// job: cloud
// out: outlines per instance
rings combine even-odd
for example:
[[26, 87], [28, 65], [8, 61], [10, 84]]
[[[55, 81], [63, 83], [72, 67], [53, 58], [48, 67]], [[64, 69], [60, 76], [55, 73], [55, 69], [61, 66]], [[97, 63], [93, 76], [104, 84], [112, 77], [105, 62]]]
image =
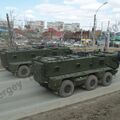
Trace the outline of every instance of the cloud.
[[21, 11], [19, 9], [19, 15], [18, 13], [15, 17], [15, 22], [21, 21], [32, 20], [36, 20], [37, 18], [34, 13], [34, 10], [28, 9], [29, 10]]
[[34, 14], [34, 10], [29, 9], [25, 11], [25, 14]]
[[118, 0], [110, 0], [108, 1], [111, 7], [114, 8], [120, 8], [120, 1]]
[[5, 10], [10, 11], [16, 11], [17, 9], [17, 8], [12, 6], [9, 6], [5, 7]]
[[29, 9], [25, 11], [24, 14], [25, 18], [31, 20], [35, 20], [37, 18], [34, 14], [34, 10]]
[[[64, 4], [69, 5], [76, 5], [80, 7], [80, 9], [88, 10], [92, 10], [96, 11], [103, 3], [101, 3], [96, 0], [64, 0]], [[106, 5], [102, 7], [101, 10], [108, 9], [108, 7], [110, 6]]]
[[[74, 7], [66, 5], [62, 5], [50, 4], [41, 4], [36, 6], [35, 5], [35, 10], [39, 12], [39, 14], [46, 15], [48, 16], [53, 15], [54, 17], [59, 16], [63, 16], [67, 17], [68, 16], [73, 16], [71, 17], [78, 16], [78, 17], [82, 16], [80, 17], [88, 15], [88, 10], [84, 10], [84, 11], [80, 9], [78, 9]], [[84, 14], [85, 13], [87, 14]]]
[[70, 6], [63, 5], [51, 4], [41, 4], [36, 6], [35, 5], [35, 9], [39, 11], [40, 13], [51, 14], [62, 14], [62, 13], [71, 11], [75, 9], [76, 8], [74, 8]]
[[85, 0], [87, 1], [83, 0], [64, 0], [64, 4], [69, 4], [67, 5], [74, 4], [85, 5], [86, 4], [98, 2], [95, 0]]
[[[92, 28], [93, 22], [93, 17], [95, 13], [95, 11], [104, 3], [101, 3], [96, 0], [64, 0], [62, 4], [57, 4], [48, 2], [48, 0], [45, 1], [47, 2], [42, 3], [32, 7], [31, 9], [27, 9], [23, 11], [22, 11], [19, 9], [17, 13], [19, 13], [17, 18], [21, 18], [23, 19], [25, 18], [29, 20], [36, 20], [36, 19], [48, 21], [56, 21], [73, 22], [78, 22], [83, 26], [91, 26]], [[117, 19], [120, 18], [118, 14], [120, 11], [120, 7], [119, 9], [120, 3], [120, 1], [116, 0], [108, 0], [108, 5], [106, 5], [100, 9], [98, 14], [97, 15], [97, 22], [100, 27], [101, 22], [104, 22], [106, 25], [109, 20], [111, 21], [111, 23]], [[11, 9], [9, 6], [7, 9]]]
[[66, 4], [71, 5], [69, 4], [77, 5], [75, 4], [82, 6], [89, 4], [101, 4], [96, 0], [64, 0], [64, 4]]
[[112, 12], [117, 13], [119, 13], [120, 12], [120, 8], [113, 8]]
[[9, 14], [13, 16], [11, 17], [13, 17], [15, 21], [22, 21], [23, 20], [24, 22], [24, 19], [30, 20], [34, 20], [38, 17], [35, 16], [35, 13], [33, 9], [30, 9], [22, 10], [13, 6], [7, 6], [4, 8], [4, 12]]
[[110, 8], [111, 8], [113, 13], [116, 14], [119, 12], [120, 12], [120, 1], [118, 0], [109, 0], [109, 2]]
[[[81, 6], [81, 9], [92, 10], [96, 11], [102, 4], [98, 3], [93, 3], [91, 4], [92, 3]], [[101, 10], [104, 10], [108, 8], [107, 4], [106, 6], [101, 7], [100, 11]]]
[[[84, 2], [80, 0], [81, 1], [77, 0], [73, 0], [69, 1], [70, 0], [65, 0], [64, 3], [65, 4], [60, 5], [62, 4], [49, 4], [51, 3], [36, 5], [35, 7], [35, 11], [39, 13], [39, 15], [44, 17], [45, 18], [46, 16], [46, 21], [49, 21], [48, 18], [52, 17], [52, 20], [56, 21], [73, 22], [77, 22], [81, 24], [83, 26], [88, 26], [93, 25], [93, 17], [97, 8], [102, 4], [95, 1], [96, 0], [91, 0], [85, 1]], [[105, 21], [109, 20], [109, 19], [105, 13], [104, 12], [103, 13], [104, 9], [108, 9], [106, 8], [99, 10], [99, 16], [97, 17], [98, 21], [98, 22]], [[70, 5], [72, 4], [76, 4], [79, 3], [79, 7], [76, 7], [76, 5]], [[86, 3], [90, 2], [91, 1], [91, 3], [86, 5]]]
[[25, 14], [25, 18], [28, 20], [35, 20], [36, 18], [34, 15], [30, 14]]

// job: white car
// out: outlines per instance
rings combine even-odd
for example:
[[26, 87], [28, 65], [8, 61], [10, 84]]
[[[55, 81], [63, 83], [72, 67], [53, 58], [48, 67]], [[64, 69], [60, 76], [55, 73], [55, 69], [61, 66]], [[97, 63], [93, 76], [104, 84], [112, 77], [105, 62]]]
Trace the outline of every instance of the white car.
[[79, 43], [74, 43], [73, 46], [76, 47], [83, 47], [83, 44]]

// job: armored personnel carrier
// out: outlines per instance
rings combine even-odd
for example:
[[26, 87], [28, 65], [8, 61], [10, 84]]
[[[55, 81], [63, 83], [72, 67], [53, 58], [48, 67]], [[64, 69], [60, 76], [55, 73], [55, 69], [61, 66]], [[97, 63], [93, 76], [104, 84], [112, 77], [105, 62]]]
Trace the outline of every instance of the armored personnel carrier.
[[37, 49], [33, 48], [29, 49], [21, 49], [13, 50], [15, 49], [9, 50], [7, 50], [1, 51], [0, 57], [1, 55], [1, 62], [3, 67], [7, 70], [11, 72], [15, 75], [19, 77], [23, 77], [21, 78], [28, 77], [31, 73], [31, 69], [32, 59], [36, 57], [37, 56], [51, 56], [64, 55], [62, 56], [69, 54], [71, 54], [72, 51], [68, 48], [63, 47], [60, 47], [56, 48], [49, 48]]
[[88, 90], [92, 90], [96, 88], [98, 85], [98, 83], [104, 86], [107, 86], [111, 84], [112, 82], [112, 78], [117, 72], [117, 68], [119, 67], [120, 55], [120, 54], [114, 53], [100, 53], [98, 54], [83, 56], [69, 55], [65, 57], [64, 56], [48, 57], [42, 57], [44, 58], [39, 57], [35, 58], [33, 62], [33, 68], [34, 72], [33, 74], [35, 81], [36, 81], [42, 86], [48, 88], [57, 93], [61, 96], [63, 97], [67, 97], [73, 94], [75, 86], [82, 86]]

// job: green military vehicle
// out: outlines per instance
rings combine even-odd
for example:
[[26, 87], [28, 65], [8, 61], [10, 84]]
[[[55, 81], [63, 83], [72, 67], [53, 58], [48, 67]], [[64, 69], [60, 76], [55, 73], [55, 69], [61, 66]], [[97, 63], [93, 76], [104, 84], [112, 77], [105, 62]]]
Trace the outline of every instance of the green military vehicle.
[[30, 75], [32, 70], [31, 69], [32, 59], [36, 57], [37, 56], [51, 56], [64, 55], [71, 54], [72, 51], [68, 48], [62, 47], [59, 47], [55, 48], [46, 48], [38, 49], [34, 48], [28, 49], [21, 49], [13, 50], [15, 49], [9, 50], [7, 50], [1, 51], [0, 57], [1, 55], [1, 62], [3, 67], [7, 70], [11, 72], [15, 75], [19, 77], [23, 77], [21, 78], [28, 77]]
[[99, 83], [103, 85], [103, 86], [107, 86], [111, 84], [112, 82], [112, 76], [116, 74], [117, 73], [117, 69], [119, 66], [120, 55], [119, 53], [119, 58], [117, 53], [99, 53], [99, 54], [85, 56], [81, 56], [71, 55], [65, 56], [45, 57], [42, 58], [40, 57], [35, 58], [33, 62], [33, 68], [34, 72], [33, 74], [35, 81], [36, 81], [42, 86], [50, 89], [56, 93], [63, 97], [67, 97], [73, 94], [75, 86], [82, 86], [88, 90], [92, 90], [96, 88], [98, 84]]

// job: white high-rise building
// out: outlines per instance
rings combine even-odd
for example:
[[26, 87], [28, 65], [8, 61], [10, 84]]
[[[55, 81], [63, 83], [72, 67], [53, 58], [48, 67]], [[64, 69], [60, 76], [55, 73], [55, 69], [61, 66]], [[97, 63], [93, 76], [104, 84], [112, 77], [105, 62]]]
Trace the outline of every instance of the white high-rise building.
[[78, 23], [65, 23], [64, 25], [64, 29], [65, 31], [69, 31], [76, 32], [80, 30], [80, 24]]
[[78, 23], [72, 23], [72, 31], [75, 32], [80, 31], [80, 24]]
[[72, 31], [72, 24], [68, 23], [65, 23], [64, 26], [64, 31]]
[[49, 28], [47, 29], [52, 28], [59, 31], [63, 31], [64, 26], [64, 22], [58, 21], [54, 22], [47, 22], [47, 28]]
[[27, 21], [26, 25], [29, 25], [30, 29], [35, 30], [37, 30], [42, 32], [44, 29], [45, 25], [44, 21]]

